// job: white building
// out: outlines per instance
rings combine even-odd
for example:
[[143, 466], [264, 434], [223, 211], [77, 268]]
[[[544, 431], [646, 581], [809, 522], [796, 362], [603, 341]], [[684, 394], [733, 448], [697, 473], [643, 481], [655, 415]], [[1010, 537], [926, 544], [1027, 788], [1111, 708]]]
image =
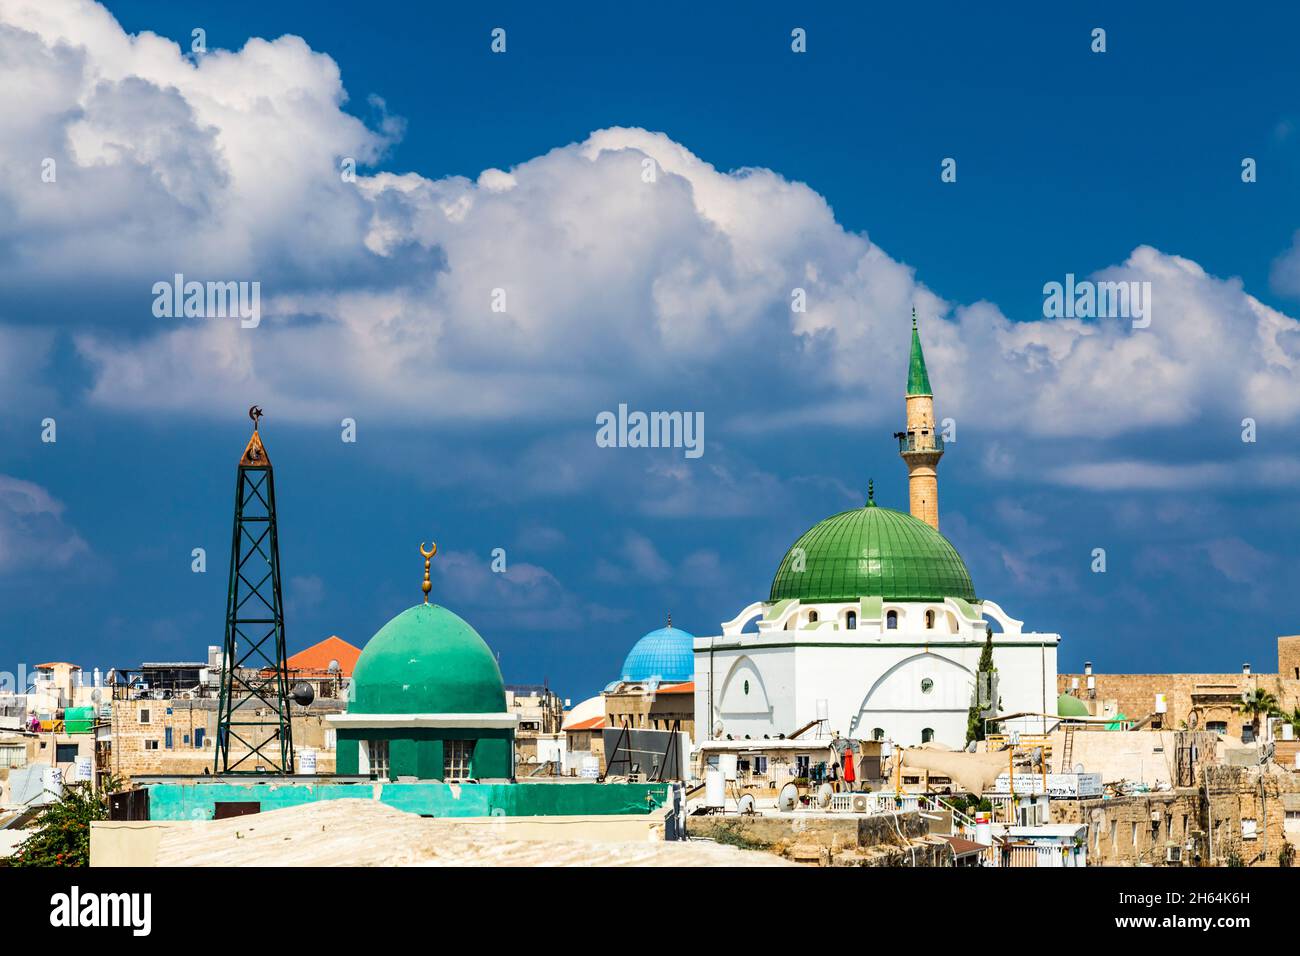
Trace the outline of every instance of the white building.
[[[908, 746], [933, 741], [958, 749], [965, 745], [969, 709], [979, 686], [988, 712], [1055, 714], [1058, 635], [1027, 632], [994, 601], [978, 598], [961, 555], [938, 530], [937, 466], [944, 444], [935, 427], [932, 396], [914, 318], [907, 396], [907, 430], [896, 435], [909, 472], [911, 515], [876, 506], [872, 490], [864, 507], [825, 518], [797, 540], [780, 562], [766, 600], [755, 601], [722, 626], [721, 635], [695, 638], [695, 721], [700, 739], [758, 739], [798, 733], [885, 740]], [[994, 680], [976, 678], [988, 628], [992, 629]], [[1042, 733], [1054, 719], [1028, 716], [1009, 728]]]

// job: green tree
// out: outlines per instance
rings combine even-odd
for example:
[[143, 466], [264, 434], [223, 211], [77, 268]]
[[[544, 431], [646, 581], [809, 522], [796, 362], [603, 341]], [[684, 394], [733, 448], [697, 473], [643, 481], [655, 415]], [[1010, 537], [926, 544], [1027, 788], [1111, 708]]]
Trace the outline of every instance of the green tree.
[[981, 700], [982, 690], [990, 696], [996, 694], [996, 669], [993, 664], [993, 634], [991, 626], [986, 625], [986, 640], [978, 663], [976, 681], [968, 714], [966, 741], [968, 747], [972, 741], [985, 740], [985, 727], [983, 717], [986, 707], [985, 702]]
[[1251, 725], [1255, 733], [1255, 738], [1259, 740], [1259, 733], [1261, 718], [1272, 716], [1278, 713], [1279, 704], [1277, 698], [1267, 691], [1258, 688], [1244, 696], [1237, 712], [1251, 717]]
[[82, 867], [89, 866], [90, 822], [107, 819], [108, 811], [107, 794], [117, 789], [116, 782], [110, 781], [99, 793], [95, 793], [89, 783], [77, 783], [66, 785], [61, 798], [43, 808], [35, 819], [35, 825], [31, 833], [18, 847], [12, 859], [14, 866], [63, 867]]
[[1300, 706], [1296, 706], [1290, 713], [1279, 711], [1276, 715], [1281, 717], [1283, 721], [1291, 725], [1297, 736], [1300, 736]]

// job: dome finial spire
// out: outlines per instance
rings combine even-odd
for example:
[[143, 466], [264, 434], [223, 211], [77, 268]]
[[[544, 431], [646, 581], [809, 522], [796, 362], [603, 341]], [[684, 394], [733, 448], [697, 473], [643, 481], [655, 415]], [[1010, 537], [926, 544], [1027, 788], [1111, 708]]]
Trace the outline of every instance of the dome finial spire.
[[867, 507], [875, 507], [874, 496], [874, 479], [869, 477], [868, 489]]
[[431, 590], [430, 570], [432, 557], [436, 554], [437, 550], [436, 542], [432, 543], [430, 549], [426, 550], [423, 542], [420, 543], [420, 552], [424, 559], [424, 577], [422, 585], [422, 590], [424, 594], [424, 604], [429, 605], [429, 594]]
[[912, 320], [913, 330], [917, 330], [917, 318], [916, 309], [914, 305], [912, 308]]
[[667, 616], [667, 628], [670, 629], [672, 628], [672, 622], [671, 611], [668, 611]]

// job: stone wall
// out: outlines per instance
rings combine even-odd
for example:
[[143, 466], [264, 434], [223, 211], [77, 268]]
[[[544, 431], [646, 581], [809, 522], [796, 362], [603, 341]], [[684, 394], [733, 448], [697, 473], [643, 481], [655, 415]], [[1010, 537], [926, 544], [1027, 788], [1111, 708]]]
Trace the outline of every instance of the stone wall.
[[952, 855], [946, 843], [931, 837], [928, 821], [917, 812], [890, 815], [873, 815], [841, 813], [785, 813], [745, 816], [737, 815], [701, 815], [687, 817], [686, 835], [750, 849], [763, 849], [789, 858], [828, 865], [869, 866], [911, 866], [914, 854], [917, 866], [951, 866]]
[[[112, 747], [109, 762], [112, 773], [126, 783], [133, 777], [174, 774], [198, 774], [211, 770], [214, 763], [218, 706], [217, 699], [175, 700], [136, 699], [112, 701]], [[324, 714], [340, 711], [343, 705], [333, 701], [328, 705], [314, 704], [309, 708], [294, 707], [291, 719], [295, 750], [299, 757], [304, 749], [317, 751], [317, 772], [333, 772], [335, 755]], [[232, 764], [245, 749], [236, 744], [232, 749]], [[168, 729], [172, 743], [168, 747]]]
[[1283, 680], [1300, 681], [1300, 635], [1278, 637], [1279, 675]]
[[1071, 678], [1078, 678], [1080, 688], [1074, 692], [1098, 716], [1113, 716], [1103, 708], [1107, 702], [1114, 702], [1115, 712], [1137, 721], [1154, 714], [1157, 694], [1165, 694], [1167, 713], [1156, 716], [1148, 728], [1169, 730], [1186, 729], [1205, 730], [1213, 722], [1225, 724], [1227, 736], [1240, 738], [1244, 727], [1252, 721], [1237, 710], [1242, 695], [1256, 689], [1263, 689], [1278, 696], [1285, 710], [1300, 704], [1300, 680], [1284, 679], [1275, 674], [1243, 674], [1239, 672], [1214, 674], [1095, 674], [1095, 699], [1088, 696], [1087, 677], [1081, 674], [1058, 674], [1058, 693], [1071, 693]]
[[[1201, 786], [1102, 800], [1051, 802], [1053, 822], [1088, 824], [1088, 865], [1111, 866], [1156, 865], [1223, 865], [1234, 861], [1246, 866], [1277, 866], [1284, 843], [1300, 846], [1300, 821], [1286, 822], [1287, 805], [1300, 811], [1300, 775], [1269, 768], [1210, 767], [1203, 772]], [[1169, 846], [1181, 847], [1181, 862], [1167, 862]], [[1249, 822], [1255, 822], [1252, 837]]]

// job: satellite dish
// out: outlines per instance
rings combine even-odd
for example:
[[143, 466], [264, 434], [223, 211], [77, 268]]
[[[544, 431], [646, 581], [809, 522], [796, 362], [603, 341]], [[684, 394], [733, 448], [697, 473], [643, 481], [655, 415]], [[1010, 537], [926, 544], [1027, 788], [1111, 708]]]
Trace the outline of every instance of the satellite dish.
[[755, 800], [752, 794], [743, 794], [738, 802], [738, 807], [739, 813], [747, 815], [755, 813]]
[[824, 809], [830, 806], [834, 792], [829, 783], [822, 783], [818, 789], [817, 794], [817, 800], [818, 806]]
[[799, 795], [797, 787], [792, 783], [786, 783], [779, 793], [777, 805], [780, 811], [785, 812], [793, 811], [798, 802]]
[[1081, 774], [1085, 772], [1084, 764], [1080, 763], [1076, 763], [1073, 767], [1073, 772], [1076, 774]]
[[332, 674], [338, 673], [340, 669], [340, 665], [338, 659], [331, 659], [327, 666], [327, 671]]
[[714, 737], [719, 738], [724, 734], [724, 725], [720, 720], [715, 723], [713, 729]]

